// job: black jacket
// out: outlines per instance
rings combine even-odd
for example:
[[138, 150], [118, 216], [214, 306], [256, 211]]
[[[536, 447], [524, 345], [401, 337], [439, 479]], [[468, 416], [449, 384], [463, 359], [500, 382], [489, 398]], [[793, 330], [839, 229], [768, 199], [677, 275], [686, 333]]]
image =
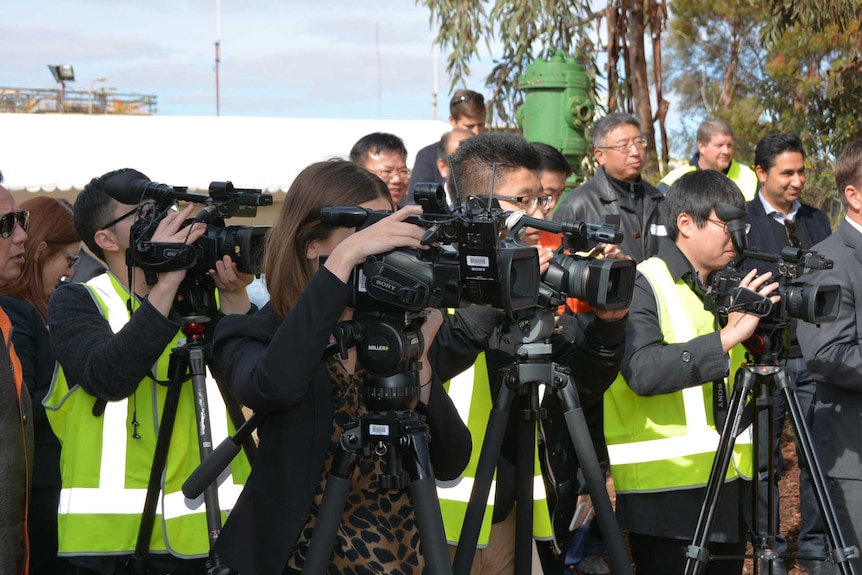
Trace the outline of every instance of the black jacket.
[[644, 180], [640, 182], [644, 191], [643, 214], [636, 214], [626, 208], [621, 200], [621, 193], [616, 189], [603, 168], [600, 168], [593, 179], [570, 192], [560, 204], [554, 213], [553, 220], [557, 222], [574, 219], [590, 223], [598, 223], [602, 215], [619, 215], [621, 219], [620, 228], [624, 235], [620, 248], [625, 254], [630, 256], [638, 263], [656, 254], [662, 237], [666, 235], [662, 210], [663, 194]]
[[[332, 330], [347, 305], [352, 288], [322, 267], [314, 276], [286, 318], [275, 315], [269, 303], [254, 316], [227, 315], [219, 323], [213, 343], [213, 357], [226, 383], [245, 406], [270, 412], [258, 430], [260, 441], [251, 475], [218, 540], [216, 550], [225, 564], [246, 575], [281, 574], [309, 517], [313, 498], [325, 469], [324, 464], [333, 431], [333, 402], [331, 381], [323, 358]], [[469, 432], [460, 419], [441, 382], [435, 374], [430, 400], [424, 411], [432, 438], [431, 461], [436, 476], [445, 480], [457, 477], [469, 461], [471, 443]]]
[[[747, 236], [748, 242], [748, 247], [772, 254], [780, 254], [781, 250], [786, 245], [778, 245], [770, 220], [772, 219], [765, 211], [758, 192], [754, 199], [746, 204], [747, 215], [746, 220], [751, 226]], [[804, 225], [810, 239], [810, 247], [822, 241], [831, 234], [831, 226], [827, 215], [823, 211], [802, 202], [796, 216], [796, 221]], [[748, 260], [746, 268], [757, 267], [759, 271], [776, 271], [776, 267], [760, 261]]]

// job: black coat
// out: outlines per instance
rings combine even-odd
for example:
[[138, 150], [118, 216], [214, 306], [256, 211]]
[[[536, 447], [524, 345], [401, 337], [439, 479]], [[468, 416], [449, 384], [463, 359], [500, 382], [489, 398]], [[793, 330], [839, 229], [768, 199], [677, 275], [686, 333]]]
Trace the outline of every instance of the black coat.
[[[784, 246], [778, 244], [770, 220], [772, 219], [765, 211], [758, 194], [752, 201], [747, 202], [746, 207], [747, 212], [746, 221], [752, 226], [747, 235], [748, 247], [774, 254], [779, 254]], [[812, 246], [822, 241], [831, 234], [831, 227], [828, 217], [823, 211], [806, 204], [802, 203], [796, 215], [796, 221], [805, 226]], [[757, 268], [760, 272], [769, 271], [776, 272], [776, 266], [751, 259], [746, 264], [746, 269]]]

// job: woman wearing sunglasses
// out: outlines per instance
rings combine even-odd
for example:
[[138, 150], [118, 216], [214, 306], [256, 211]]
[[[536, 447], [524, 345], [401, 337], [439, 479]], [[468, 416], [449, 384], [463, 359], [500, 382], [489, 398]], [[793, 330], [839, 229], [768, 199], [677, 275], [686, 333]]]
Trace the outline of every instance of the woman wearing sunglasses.
[[77, 261], [80, 239], [74, 227], [72, 213], [68, 205], [51, 197], [38, 197], [22, 202], [21, 211], [0, 216], [0, 236], [4, 237], [16, 227], [29, 228], [24, 246], [24, 259], [20, 276], [0, 285], [0, 305], [12, 321], [12, 340], [21, 363], [24, 381], [31, 395], [34, 414], [35, 453], [28, 521], [30, 545], [30, 575], [59, 572], [61, 560], [57, 559], [57, 509], [61, 485], [59, 470], [60, 446], [49, 425], [41, 402], [50, 387], [55, 362], [50, 348], [46, 320], [49, 297], [63, 277], [70, 276]]

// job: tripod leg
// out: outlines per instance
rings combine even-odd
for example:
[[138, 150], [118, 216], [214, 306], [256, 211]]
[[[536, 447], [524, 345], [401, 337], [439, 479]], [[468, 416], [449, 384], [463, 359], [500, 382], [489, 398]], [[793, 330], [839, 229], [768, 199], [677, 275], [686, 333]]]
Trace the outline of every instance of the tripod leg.
[[[201, 462], [205, 461], [213, 451], [212, 438], [206, 384], [206, 371], [203, 345], [190, 344], [188, 355], [195, 406], [199, 450]], [[214, 569], [220, 567], [220, 561], [214, 551], [214, 546], [222, 528], [221, 513], [217, 485], [215, 481], [207, 485], [204, 491], [205, 514], [209, 536], [210, 552], [210, 563], [209, 567]]]
[[566, 423], [595, 511], [602, 537], [606, 545], [614, 572], [618, 575], [630, 575], [632, 571], [631, 564], [607, 490], [605, 479], [590, 437], [589, 428], [575, 388], [568, 374], [559, 374], [567, 379], [566, 384], [557, 391], [564, 409]]
[[170, 378], [161, 417], [159, 431], [154, 452], [154, 457], [149, 477], [146, 496], [134, 552], [127, 566], [128, 572], [134, 575], [142, 575], [146, 574], [151, 539], [161, 490], [161, 482], [166, 463], [178, 407], [181, 388], [187, 372], [188, 360], [187, 353], [172, 351], [169, 367]]
[[489, 420], [478, 463], [474, 482], [452, 568], [457, 575], [466, 575], [470, 573], [493, 477], [501, 448], [510, 406], [514, 393], [504, 382], [500, 388], [500, 392], [489, 415]]
[[359, 457], [358, 453], [344, 446], [344, 441], [349, 441], [346, 429], [332, 463], [332, 468], [329, 473], [320, 507], [318, 511], [316, 524], [303, 571], [307, 573], [324, 574], [330, 562], [337, 533], [351, 488], [353, 474]]
[[404, 457], [404, 461], [411, 479], [410, 488], [418, 527], [420, 535], [422, 552], [426, 561], [426, 570], [429, 575], [452, 575], [453, 571], [449, 561], [449, 556], [441, 510], [436, 491], [436, 483], [431, 468], [427, 427], [423, 424], [410, 429], [408, 445], [412, 447], [415, 453], [415, 457]]
[[697, 523], [692, 544], [689, 548], [685, 571], [687, 575], [699, 573], [708, 559], [707, 545], [725, 476], [731, 462], [732, 453], [746, 401], [757, 377], [749, 366], [741, 368], [736, 375], [736, 381], [729, 405], [729, 412], [721, 433], [715, 457], [707, 485], [704, 502]]
[[803, 463], [808, 471], [815, 497], [820, 509], [829, 542], [832, 549], [832, 559], [839, 567], [843, 575], [855, 575], [856, 570], [851, 558], [859, 557], [859, 550], [854, 546], [849, 546], [838, 521], [826, 481], [812, 442], [809, 429], [800, 408], [798, 400], [790, 384], [789, 377], [783, 370], [776, 375], [776, 382], [784, 395], [786, 404], [789, 410], [798, 447], [803, 456]]
[[537, 420], [534, 415], [539, 408], [536, 385], [530, 385], [528, 393], [520, 395], [519, 400], [521, 412], [517, 422], [517, 448], [516, 519], [515, 574], [520, 575], [530, 575], [532, 567], [533, 526], [534, 511], [533, 502], [535, 453]]

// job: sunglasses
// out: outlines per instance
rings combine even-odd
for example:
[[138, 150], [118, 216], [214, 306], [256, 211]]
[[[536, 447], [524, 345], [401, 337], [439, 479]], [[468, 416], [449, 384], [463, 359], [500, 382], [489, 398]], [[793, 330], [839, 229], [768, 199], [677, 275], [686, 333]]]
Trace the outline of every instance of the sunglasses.
[[484, 104], [484, 96], [477, 93], [470, 92], [453, 97], [450, 101], [450, 108], [464, 102], [475, 101], [481, 104]]
[[14, 232], [16, 225], [21, 227], [24, 232], [28, 232], [30, 221], [30, 214], [28, 210], [23, 210], [16, 212], [11, 212], [0, 216], [0, 237], [5, 238], [9, 238]]

